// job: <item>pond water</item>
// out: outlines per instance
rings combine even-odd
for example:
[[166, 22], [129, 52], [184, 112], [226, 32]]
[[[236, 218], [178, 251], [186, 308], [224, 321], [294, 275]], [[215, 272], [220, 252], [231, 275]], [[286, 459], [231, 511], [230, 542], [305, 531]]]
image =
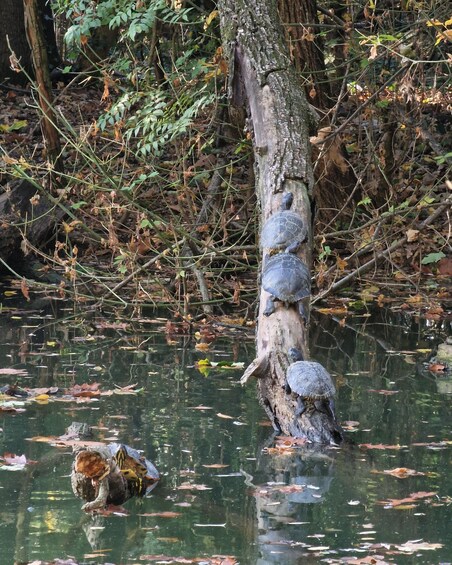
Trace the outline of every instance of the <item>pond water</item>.
[[[383, 563], [439, 563], [452, 561], [451, 381], [424, 370], [429, 350], [451, 330], [440, 323], [413, 320], [401, 313], [384, 310], [348, 317], [345, 323], [314, 313], [311, 325], [311, 356], [326, 365], [337, 383], [336, 412], [350, 443], [340, 449], [272, 451], [274, 434], [257, 402], [253, 383], [244, 389], [238, 384], [240, 369], [211, 369], [203, 374], [195, 365], [202, 358], [248, 363], [254, 358], [254, 333], [239, 330], [214, 340], [207, 352], [196, 348], [197, 339], [165, 332], [166, 320], [149, 313], [133, 320], [93, 312], [81, 313], [52, 305], [26, 309], [4, 298], [0, 319], [0, 368], [24, 369], [24, 375], [0, 374], [0, 386], [15, 382], [24, 387], [57, 387], [66, 390], [77, 384], [99, 382], [106, 395], [96, 398], [58, 398], [24, 403], [22, 413], [0, 412], [0, 457], [10, 452], [36, 462], [19, 471], [0, 466], [0, 563], [5, 565], [72, 557], [76, 563], [110, 563], [119, 564], [184, 562], [260, 564], [271, 563], [344, 563], [351, 559], [380, 556]], [[29, 438], [60, 436], [73, 420], [94, 425], [96, 440], [116, 439], [143, 450], [162, 473], [162, 482], [146, 499], [128, 501], [124, 506], [129, 515], [92, 516], [85, 514], [70, 488], [71, 451]], [[402, 478], [382, 472], [404, 467], [420, 473]], [[142, 390], [132, 395], [117, 388], [130, 385]]]

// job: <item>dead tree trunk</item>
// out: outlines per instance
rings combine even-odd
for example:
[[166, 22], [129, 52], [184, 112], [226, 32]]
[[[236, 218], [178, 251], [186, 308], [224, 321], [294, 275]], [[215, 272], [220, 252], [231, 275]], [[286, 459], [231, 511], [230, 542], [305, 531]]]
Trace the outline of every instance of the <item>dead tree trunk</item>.
[[[309, 268], [311, 261], [311, 212], [309, 196], [313, 185], [309, 138], [314, 121], [300, 83], [284, 47], [284, 33], [280, 24], [275, 0], [219, 0], [224, 50], [230, 61], [230, 90], [233, 106], [246, 105], [255, 152], [256, 190], [261, 209], [261, 225], [280, 209], [283, 193], [291, 192], [294, 198], [291, 210], [299, 213], [308, 229], [307, 241], [297, 253]], [[307, 358], [307, 342], [306, 327], [295, 305], [285, 306], [279, 303], [274, 313], [266, 318], [264, 312], [269, 294], [261, 288], [257, 336], [257, 356], [245, 372], [241, 382], [246, 382], [251, 375], [257, 376], [260, 400], [275, 428], [286, 434], [303, 437], [317, 443], [337, 442], [342, 437], [335, 420], [323, 412], [308, 410], [300, 417], [295, 416], [297, 399], [295, 394], [285, 392], [286, 371], [289, 364], [287, 353], [290, 347], [299, 348]]]

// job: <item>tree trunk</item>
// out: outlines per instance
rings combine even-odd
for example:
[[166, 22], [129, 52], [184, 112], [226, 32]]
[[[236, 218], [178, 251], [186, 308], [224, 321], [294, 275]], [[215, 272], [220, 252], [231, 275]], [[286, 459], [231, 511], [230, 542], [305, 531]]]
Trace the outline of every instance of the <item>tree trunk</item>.
[[25, 34], [23, 6], [22, 0], [2, 0], [0, 3], [0, 81], [21, 84], [25, 84], [28, 80], [24, 73], [12, 70], [10, 61], [11, 49], [13, 50], [15, 58], [29, 75], [32, 71], [30, 51]]
[[305, 92], [309, 100], [315, 107], [325, 110], [333, 106], [334, 102], [330, 97], [329, 88], [329, 83], [325, 68], [324, 53], [324, 46], [319, 27], [308, 24], [319, 24], [317, 13], [317, 0], [307, 0], [300, 2], [289, 0], [278, 0], [279, 13], [282, 21], [289, 46], [290, 56], [295, 66], [296, 70], [300, 72], [306, 81]]
[[[30, 48], [26, 38], [24, 22], [24, 9], [23, 0], [0, 0], [0, 82], [19, 84], [25, 84], [29, 81], [28, 77], [33, 75], [33, 71]], [[48, 0], [38, 0], [38, 7], [39, 15], [44, 32], [44, 37], [49, 65], [52, 69], [61, 62], [56, 43], [51, 6]], [[11, 48], [14, 52], [15, 58], [18, 62], [17, 70], [11, 69]], [[25, 72], [19, 71], [19, 66], [23, 68]]]
[[[307, 242], [297, 254], [309, 266], [311, 262], [311, 216], [309, 195], [314, 184], [310, 157], [309, 134], [314, 121], [307, 104], [302, 87], [284, 47], [284, 35], [274, 0], [219, 0], [224, 50], [230, 60], [230, 93], [234, 95], [233, 104], [246, 103], [252, 131], [255, 156], [256, 190], [261, 209], [261, 225], [273, 214], [279, 211], [283, 192], [292, 192], [294, 199], [291, 210], [300, 214], [309, 232]], [[257, 356], [242, 376], [243, 383], [252, 375], [258, 377], [259, 397], [275, 429], [289, 435], [305, 437], [311, 441], [322, 443], [336, 442], [341, 436], [335, 420], [316, 410], [305, 411], [301, 417], [295, 417], [297, 396], [285, 392], [286, 371], [289, 364], [287, 353], [292, 346], [307, 353], [306, 327], [296, 307], [279, 305], [271, 316], [265, 317], [264, 312], [269, 294], [261, 288], [257, 335]]]

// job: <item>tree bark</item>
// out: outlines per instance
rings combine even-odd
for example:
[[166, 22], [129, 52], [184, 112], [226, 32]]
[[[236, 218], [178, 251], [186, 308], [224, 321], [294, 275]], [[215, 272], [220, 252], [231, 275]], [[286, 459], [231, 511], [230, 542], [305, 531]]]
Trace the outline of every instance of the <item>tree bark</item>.
[[324, 57], [324, 47], [322, 38], [319, 32], [319, 27], [313, 27], [308, 24], [319, 24], [316, 0], [305, 0], [301, 2], [290, 0], [278, 0], [279, 13], [284, 26], [286, 37], [289, 44], [290, 56], [294, 63], [296, 70], [300, 72], [306, 81], [305, 91], [306, 95], [313, 105], [320, 109], [325, 110], [333, 106], [334, 102], [330, 97], [328, 77], [326, 73]]
[[[26, 38], [24, 20], [24, 7], [23, 0], [1, 0], [0, 5], [0, 82], [5, 82], [17, 84], [26, 84], [33, 75], [33, 69], [30, 48]], [[48, 0], [38, 0], [38, 13], [44, 33], [44, 38], [48, 61], [50, 68], [56, 67], [61, 61], [56, 43], [51, 6]], [[18, 62], [17, 70], [11, 69], [11, 49], [13, 50], [15, 58]], [[24, 72], [20, 71], [18, 66], [22, 67]]]
[[44, 40], [44, 33], [38, 10], [38, 5], [37, 0], [23, 0], [24, 4], [25, 24], [25, 31], [32, 55], [33, 66], [36, 79], [40, 107], [42, 112], [41, 125], [41, 129], [45, 144], [47, 156], [54, 171], [62, 171], [61, 150], [59, 136], [56, 126], [56, 118], [54, 110], [52, 106], [53, 100], [48, 63], [48, 57]]
[[0, 81], [20, 84], [24, 84], [29, 81], [23, 72], [12, 70], [10, 59], [12, 48], [15, 58], [29, 75], [32, 71], [32, 67], [30, 53], [30, 49], [26, 40], [24, 22], [23, 4], [22, 0], [3, 0], [0, 3]]
[[[311, 216], [309, 195], [314, 184], [310, 155], [309, 138], [314, 122], [301, 85], [285, 49], [283, 32], [274, 0], [220, 0], [219, 4], [224, 51], [228, 55], [230, 64], [230, 93], [234, 105], [246, 104], [255, 153], [256, 189], [261, 211], [261, 226], [272, 214], [279, 211], [283, 192], [292, 192], [294, 199], [291, 210], [300, 214], [309, 232], [307, 242], [297, 254], [309, 266], [311, 262]], [[307, 411], [299, 418], [295, 418], [296, 396], [285, 392], [286, 371], [289, 364], [287, 353], [291, 346], [301, 350], [307, 358], [307, 338], [305, 325], [296, 307], [279, 305], [270, 317], [263, 314], [269, 294], [261, 288], [257, 334], [257, 356], [245, 372], [241, 382], [245, 382], [252, 375], [258, 377], [259, 398], [275, 429], [289, 435], [299, 436], [318, 443], [336, 442], [341, 437], [336, 422], [327, 415], [317, 411]]]

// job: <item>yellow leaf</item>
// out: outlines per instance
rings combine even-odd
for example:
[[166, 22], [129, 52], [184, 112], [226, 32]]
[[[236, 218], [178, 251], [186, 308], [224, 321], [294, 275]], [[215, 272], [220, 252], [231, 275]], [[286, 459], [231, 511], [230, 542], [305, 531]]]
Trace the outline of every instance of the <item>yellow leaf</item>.
[[49, 399], [51, 397], [47, 394], [41, 394], [35, 397], [34, 396], [34, 400], [39, 401], [45, 401]]
[[204, 30], [206, 30], [214, 19], [216, 19], [219, 15], [219, 11], [217, 10], [215, 10], [211, 12], [207, 17], [204, 24]]
[[211, 366], [211, 365], [210, 361], [206, 358], [207, 359], [199, 360], [197, 363], [198, 366]]

